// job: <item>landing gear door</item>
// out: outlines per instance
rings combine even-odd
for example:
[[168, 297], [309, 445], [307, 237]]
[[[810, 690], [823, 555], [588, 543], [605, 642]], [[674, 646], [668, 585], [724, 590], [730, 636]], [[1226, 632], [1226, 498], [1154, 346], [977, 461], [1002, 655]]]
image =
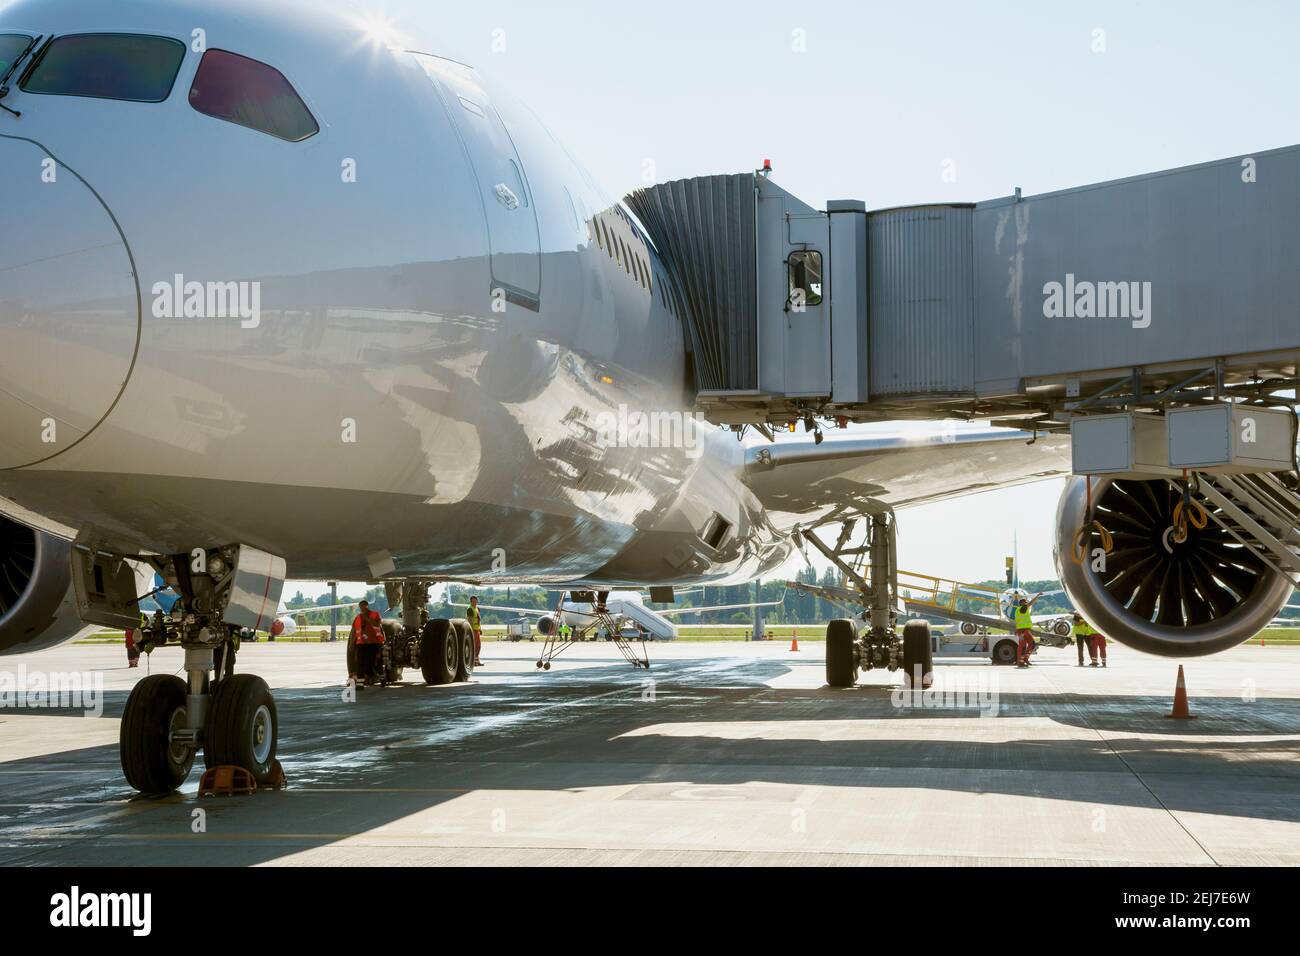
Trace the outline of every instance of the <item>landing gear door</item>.
[[473, 168], [488, 225], [492, 284], [509, 301], [536, 311], [540, 304], [540, 241], [534, 201], [528, 186], [525, 170], [501, 118], [472, 68], [433, 55], [412, 54], [433, 82], [448, 109]]

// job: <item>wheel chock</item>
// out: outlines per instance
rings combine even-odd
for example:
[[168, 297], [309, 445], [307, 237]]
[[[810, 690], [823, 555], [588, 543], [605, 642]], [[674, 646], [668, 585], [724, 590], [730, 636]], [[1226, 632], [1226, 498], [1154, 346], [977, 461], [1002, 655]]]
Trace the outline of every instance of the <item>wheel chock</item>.
[[247, 769], [234, 765], [221, 765], [207, 769], [201, 777], [198, 793], [199, 797], [219, 796], [248, 795], [257, 792], [257, 782]]
[[277, 759], [273, 759], [268, 775], [267, 780], [261, 785], [265, 788], [276, 790], [284, 789], [287, 784], [287, 778], [284, 772], [281, 762]]

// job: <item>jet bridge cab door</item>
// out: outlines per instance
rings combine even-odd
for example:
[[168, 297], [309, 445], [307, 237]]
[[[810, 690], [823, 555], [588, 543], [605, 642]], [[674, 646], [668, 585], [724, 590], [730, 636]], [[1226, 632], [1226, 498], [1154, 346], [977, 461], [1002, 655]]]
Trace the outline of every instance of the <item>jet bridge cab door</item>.
[[540, 242], [535, 207], [522, 164], [509, 133], [473, 68], [435, 55], [412, 53], [435, 85], [455, 125], [475, 175], [489, 231], [490, 265], [494, 293], [516, 304], [536, 311], [540, 304]]

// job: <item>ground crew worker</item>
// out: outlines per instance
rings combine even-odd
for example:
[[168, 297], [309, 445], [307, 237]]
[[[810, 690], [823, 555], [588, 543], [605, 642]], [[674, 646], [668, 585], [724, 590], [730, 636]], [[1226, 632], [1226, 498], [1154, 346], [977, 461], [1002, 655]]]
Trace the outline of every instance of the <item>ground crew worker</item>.
[[465, 615], [474, 635], [474, 666], [481, 666], [481, 616], [478, 608], [476, 596], [472, 596]]
[[377, 664], [382, 660], [382, 652], [384, 640], [380, 614], [369, 609], [368, 601], [363, 600], [358, 603], [359, 612], [354, 619], [351, 632], [354, 638], [356, 673], [349, 675], [349, 680], [359, 688], [361, 684], [357, 683], [358, 676], [362, 676], [365, 685], [372, 685]]
[[1091, 661], [1091, 666], [1097, 666], [1097, 649], [1093, 638], [1097, 633], [1077, 612], [1073, 616], [1073, 632], [1076, 642], [1079, 668], [1084, 666], [1084, 653], [1086, 645]]
[[148, 616], [143, 612], [140, 613], [141, 627], [138, 629], [126, 629], [124, 633], [125, 639], [125, 644], [128, 660], [128, 668], [134, 668], [138, 667], [140, 652], [139, 648], [135, 640], [135, 633], [143, 631], [144, 627], [148, 625]]
[[1030, 667], [1029, 657], [1035, 646], [1032, 630], [1032, 619], [1031, 610], [1033, 605], [1044, 592], [1040, 592], [1031, 599], [1022, 597], [1014, 609], [1014, 619], [1017, 636], [1019, 640], [1017, 652], [1017, 667]]
[[1101, 663], [1101, 667], [1107, 667], [1106, 648], [1106, 639], [1104, 635], [1092, 628], [1092, 643], [1091, 647], [1092, 659], [1091, 666], [1096, 667], [1098, 654], [1100, 654]]

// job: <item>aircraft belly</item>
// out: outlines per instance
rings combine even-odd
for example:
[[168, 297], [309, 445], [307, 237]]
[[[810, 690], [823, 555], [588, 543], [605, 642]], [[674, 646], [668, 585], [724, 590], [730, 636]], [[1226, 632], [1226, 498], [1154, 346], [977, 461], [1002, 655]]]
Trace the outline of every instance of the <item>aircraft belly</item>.
[[[129, 389], [98, 435], [48, 465], [0, 473], [0, 493], [70, 527], [92, 526], [105, 541], [124, 550], [187, 550], [195, 545], [242, 541], [286, 558], [293, 575], [318, 577], [368, 577], [364, 555], [388, 550], [402, 572], [468, 577], [492, 574], [553, 580], [582, 577], [629, 547], [640, 517], [660, 513], [695, 465], [682, 449], [609, 446], [596, 427], [596, 417], [612, 408], [657, 401], [637, 391], [636, 376], [554, 344], [503, 333], [488, 320], [413, 313], [376, 315], [344, 310], [279, 323], [275, 349], [294, 352], [303, 365], [204, 351], [175, 327], [141, 354], [138, 387]], [[185, 374], [171, 372], [184, 351]]]

